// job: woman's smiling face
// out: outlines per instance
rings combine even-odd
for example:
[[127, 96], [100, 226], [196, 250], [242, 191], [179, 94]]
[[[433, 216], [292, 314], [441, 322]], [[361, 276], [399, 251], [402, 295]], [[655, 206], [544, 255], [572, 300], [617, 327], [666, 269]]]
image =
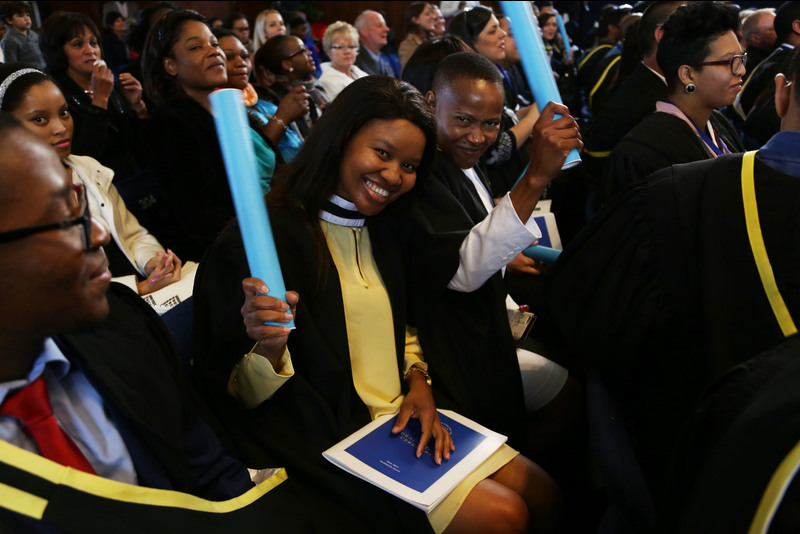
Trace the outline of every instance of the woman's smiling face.
[[339, 179], [335, 192], [340, 196], [354, 203], [359, 212], [367, 216], [378, 214], [387, 205], [412, 189], [416, 181], [417, 169], [421, 162], [426, 143], [425, 135], [419, 127], [404, 119], [376, 119], [363, 126], [349, 142], [339, 170]]

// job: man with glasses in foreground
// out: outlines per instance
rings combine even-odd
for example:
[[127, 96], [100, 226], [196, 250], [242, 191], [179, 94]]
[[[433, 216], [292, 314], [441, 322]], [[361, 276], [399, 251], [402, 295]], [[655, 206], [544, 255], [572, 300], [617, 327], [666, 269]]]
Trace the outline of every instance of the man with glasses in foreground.
[[[73, 186], [55, 152], [8, 115], [0, 114], [0, 300], [0, 492], [0, 529], [4, 532], [108, 532], [110, 526], [123, 532], [191, 530], [195, 532], [234, 531], [242, 521], [269, 514], [271, 525], [284, 522], [283, 513], [294, 499], [283, 470], [258, 473], [264, 481], [255, 488], [245, 467], [226, 455], [220, 443], [198, 414], [197, 402], [181, 374], [166, 331], [153, 311], [129, 289], [112, 282], [103, 248], [110, 238], [107, 230], [91, 218], [83, 188]], [[298, 521], [300, 513], [287, 514], [286, 521]]]

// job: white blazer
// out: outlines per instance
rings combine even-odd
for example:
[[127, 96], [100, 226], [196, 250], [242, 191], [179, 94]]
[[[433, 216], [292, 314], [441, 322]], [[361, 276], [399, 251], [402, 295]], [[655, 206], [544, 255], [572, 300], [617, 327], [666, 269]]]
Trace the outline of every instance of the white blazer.
[[[87, 156], [70, 155], [62, 161], [73, 170], [73, 183], [85, 185], [91, 217], [103, 223], [120, 249], [137, 269], [141, 275], [145, 276], [144, 268], [147, 261], [160, 252], [165, 252], [164, 248], [148, 230], [141, 226], [136, 218], [127, 208], [112, 182], [114, 171], [102, 165], [96, 160]], [[127, 280], [114, 279], [130, 286]]]

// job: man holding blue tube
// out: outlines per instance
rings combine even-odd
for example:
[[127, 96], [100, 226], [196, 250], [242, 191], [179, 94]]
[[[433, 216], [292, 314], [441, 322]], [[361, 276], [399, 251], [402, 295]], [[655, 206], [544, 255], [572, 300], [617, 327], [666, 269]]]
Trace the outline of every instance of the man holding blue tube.
[[[459, 53], [447, 57], [439, 64], [428, 99], [437, 118], [437, 157], [430, 177], [409, 193], [410, 242], [410, 299], [420, 340], [430, 358], [435, 381], [462, 413], [509, 435], [511, 445], [525, 443], [525, 406], [522, 379], [505, 307], [504, 268], [541, 235], [531, 215], [546, 185], [558, 174], [569, 152], [582, 146], [577, 125], [564, 106], [549, 104], [535, 126], [531, 147], [531, 163], [516, 187], [495, 206], [477, 161], [497, 137], [503, 106], [502, 78], [496, 67], [483, 56], [472, 53]], [[552, 387], [542, 398], [529, 404], [539, 408], [555, 398], [566, 381], [566, 373], [554, 372]], [[559, 120], [553, 120], [554, 113], [564, 114]]]

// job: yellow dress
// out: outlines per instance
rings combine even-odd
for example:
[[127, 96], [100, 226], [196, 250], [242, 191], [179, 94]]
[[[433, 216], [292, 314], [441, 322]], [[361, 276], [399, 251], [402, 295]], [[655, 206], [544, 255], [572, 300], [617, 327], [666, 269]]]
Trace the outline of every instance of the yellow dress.
[[[373, 258], [368, 229], [363, 227], [342, 226], [322, 220], [321, 225], [332, 257], [340, 278], [354, 383], [357, 393], [368, 407], [373, 418], [398, 411], [404, 399], [400, 379], [401, 373], [397, 368], [392, 313], [386, 288]], [[502, 467], [519, 453], [506, 444], [472, 473], [427, 516], [435, 532], [442, 532], [453, 518], [466, 497], [476, 484]], [[404, 371], [415, 364], [426, 369], [415, 330], [407, 327]]]

